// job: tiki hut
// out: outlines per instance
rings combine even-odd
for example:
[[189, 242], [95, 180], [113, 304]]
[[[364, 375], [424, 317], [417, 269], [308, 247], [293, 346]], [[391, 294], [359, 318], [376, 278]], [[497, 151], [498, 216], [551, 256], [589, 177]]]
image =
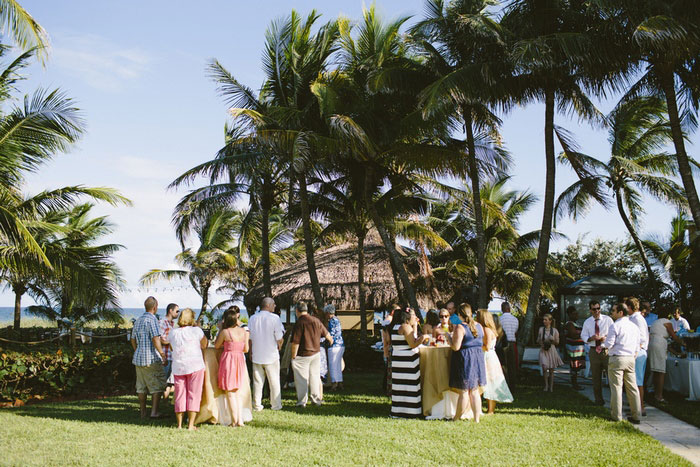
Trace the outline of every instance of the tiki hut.
[[[315, 254], [316, 268], [324, 301], [334, 304], [339, 311], [354, 312], [359, 316], [359, 290], [357, 278], [358, 270], [357, 246], [352, 240], [348, 242], [318, 250]], [[365, 265], [365, 302], [367, 311], [382, 311], [399, 299], [387, 252], [376, 237], [369, 235], [364, 245]], [[286, 310], [299, 301], [314, 301], [305, 258], [274, 271], [271, 276], [272, 294], [278, 306]], [[263, 288], [261, 282], [249, 291], [244, 302], [248, 309], [254, 310], [263, 298]], [[427, 309], [436, 307], [434, 302], [445, 299], [418, 289], [418, 300], [421, 307]], [[424, 282], [418, 275], [417, 261], [408, 259], [409, 274], [415, 284], [420, 284]]]

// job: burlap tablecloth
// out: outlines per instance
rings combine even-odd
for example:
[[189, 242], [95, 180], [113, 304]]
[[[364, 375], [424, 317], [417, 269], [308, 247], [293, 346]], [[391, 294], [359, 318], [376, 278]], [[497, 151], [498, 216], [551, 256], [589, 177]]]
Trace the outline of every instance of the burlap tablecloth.
[[452, 352], [449, 346], [439, 347], [422, 346], [419, 348], [423, 414], [427, 416], [431, 415], [431, 410], [435, 404], [443, 399], [443, 393], [449, 389], [449, 382], [450, 360]]
[[[195, 421], [196, 424], [207, 422], [214, 424], [231, 425], [231, 420], [227, 400], [224, 391], [220, 390], [218, 386], [218, 361], [221, 351], [210, 347], [204, 351], [205, 369], [205, 375], [200, 410]], [[246, 370], [242, 386], [238, 389], [238, 397], [242, 399], [243, 418], [245, 422], [252, 420], [252, 405], [249, 376]]]

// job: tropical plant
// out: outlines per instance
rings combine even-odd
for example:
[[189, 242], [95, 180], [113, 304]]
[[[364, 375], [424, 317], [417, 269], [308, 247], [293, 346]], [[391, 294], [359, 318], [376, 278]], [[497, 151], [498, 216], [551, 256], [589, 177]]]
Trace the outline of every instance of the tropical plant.
[[542, 220], [536, 265], [527, 302], [527, 309], [519, 340], [523, 348], [530, 334], [538, 306], [541, 286], [547, 266], [554, 213], [556, 157], [555, 150], [555, 134], [561, 141], [561, 133], [555, 123], [555, 112], [571, 110], [582, 119], [593, 121], [602, 121], [602, 117], [583, 90], [584, 85], [599, 90], [602, 70], [594, 70], [599, 61], [592, 60], [591, 55], [597, 51], [592, 25], [600, 19], [596, 11], [589, 9], [585, 3], [572, 0], [512, 0], [507, 3], [501, 25], [508, 32], [510, 53], [515, 77], [510, 82], [511, 96], [503, 97], [523, 102], [532, 101], [542, 101], [545, 105], [545, 183]]
[[34, 228], [41, 233], [42, 247], [51, 261], [52, 267], [49, 271], [41, 266], [34, 270], [30, 280], [25, 285], [39, 305], [27, 307], [30, 313], [60, 322], [65, 318], [75, 323], [96, 320], [105, 320], [113, 322], [122, 322], [118, 294], [124, 284], [121, 271], [116, 264], [112, 256], [123, 247], [117, 244], [99, 244], [101, 238], [112, 233], [115, 226], [104, 216], [90, 218], [92, 203], [84, 203], [62, 210], [54, 210], [40, 219]]
[[43, 62], [46, 58], [49, 44], [49, 39], [47, 33], [25, 9], [15, 0], [0, 0], [0, 31], [10, 36], [23, 50], [36, 49], [39, 57]]
[[185, 218], [174, 218], [181, 221], [176, 227], [182, 242], [186, 242], [192, 232], [197, 236], [199, 244], [197, 249], [186, 248], [175, 257], [176, 262], [181, 265], [183, 269], [152, 269], [140, 278], [139, 284], [146, 286], [151, 285], [159, 280], [188, 279], [191, 285], [202, 299], [200, 311], [198, 319], [207, 312], [209, 305], [209, 294], [212, 287], [219, 281], [223, 281], [236, 274], [237, 263], [236, 258], [232, 251], [235, 246], [235, 226], [238, 221], [236, 213], [230, 210], [221, 208], [217, 210], [208, 211], [203, 215], [189, 216]]
[[687, 312], [692, 309], [693, 299], [693, 294], [698, 292], [694, 287], [693, 282], [697, 283], [697, 279], [693, 281], [693, 276], [697, 276], [697, 271], [694, 267], [697, 262], [697, 254], [693, 249], [687, 234], [690, 228], [691, 221], [681, 212], [672, 219], [669, 230], [666, 237], [651, 236], [643, 241], [644, 245], [656, 267], [660, 269], [661, 275], [673, 297], [673, 301], [680, 304], [682, 310]]
[[624, 0], [620, 1], [600, 0], [598, 4], [602, 6], [608, 15], [614, 15], [624, 34], [619, 39], [630, 53], [628, 60], [642, 63], [642, 76], [627, 90], [626, 97], [630, 98], [642, 95], [656, 95], [666, 101], [671, 133], [680, 176], [685, 190], [692, 218], [696, 225], [700, 225], [700, 201], [694, 179], [692, 164], [685, 146], [685, 139], [689, 133], [697, 129], [697, 113], [700, 94], [700, 10], [692, 0]]
[[[427, 68], [435, 72], [436, 81], [423, 91], [423, 112], [461, 120], [466, 138], [464, 142], [474, 207], [480, 205], [480, 180], [482, 176], [504, 170], [509, 162], [509, 156], [501, 147], [498, 131], [501, 121], [486, 103], [489, 94], [473, 92], [475, 88], [487, 89], [499, 82], [491, 68], [505, 55], [505, 46], [498, 23], [493, 19], [488, 9], [498, 3], [492, 0], [469, 0], [451, 1], [447, 6], [443, 0], [427, 0], [425, 18], [412, 28], [413, 39], [419, 42], [424, 51]], [[480, 210], [475, 210], [476, 221], [475, 226], [478, 295], [477, 308], [488, 307], [490, 292], [487, 287], [486, 246]], [[469, 86], [463, 86], [465, 73], [470, 73]], [[480, 73], [473, 72], [478, 68]]]
[[614, 199], [617, 210], [638, 251], [650, 282], [656, 278], [637, 230], [640, 216], [644, 211], [640, 189], [658, 200], [671, 203], [679, 206], [685, 204], [685, 196], [682, 188], [670, 179], [676, 172], [675, 158], [662, 150], [670, 140], [671, 132], [665, 116], [665, 103], [657, 98], [647, 97], [621, 101], [608, 116], [608, 140], [611, 146], [611, 154], [607, 163], [579, 152], [570, 139], [562, 140], [566, 154], [560, 155], [560, 161], [578, 166], [579, 180], [563, 191], [557, 200], [555, 210], [558, 218], [566, 211], [575, 219], [584, 216], [594, 201], [606, 208], [610, 207], [610, 197]]

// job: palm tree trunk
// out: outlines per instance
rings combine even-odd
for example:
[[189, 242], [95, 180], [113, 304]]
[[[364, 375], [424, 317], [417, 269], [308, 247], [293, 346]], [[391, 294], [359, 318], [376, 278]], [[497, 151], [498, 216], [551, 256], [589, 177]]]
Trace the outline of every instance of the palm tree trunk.
[[310, 213], [307, 188], [305, 175], [303, 173], [298, 175], [299, 183], [299, 188], [300, 202], [305, 251], [308, 272], [313, 295], [317, 309], [322, 310], [324, 305], [320, 285], [317, 274], [315, 262], [313, 241], [310, 223]]
[[208, 285], [203, 285], [201, 291], [202, 302], [201, 305], [200, 312], [197, 318], [197, 321], [199, 321], [205, 312], [208, 307], [208, 293], [210, 286]]
[[528, 341], [540, 300], [540, 291], [546, 269], [549, 251], [549, 246], [552, 228], [555, 188], [555, 176], [556, 166], [554, 140], [554, 122], [555, 102], [554, 89], [545, 89], [545, 146], [546, 168], [545, 191], [542, 221], [536, 262], [523, 325], [518, 337], [519, 347], [523, 350]]
[[14, 311], [14, 322], [13, 329], [19, 332], [21, 323], [21, 299], [26, 290], [24, 287], [17, 285], [13, 285], [12, 289], [15, 294]]
[[271, 285], [270, 262], [269, 224], [270, 209], [267, 203], [262, 203], [261, 210], [261, 219], [262, 253], [261, 257], [263, 276], [263, 289], [265, 297], [272, 297]]
[[648, 257], [641, 241], [634, 227], [626, 213], [622, 201], [622, 192], [618, 189], [615, 193], [616, 201], [619, 213], [627, 229], [630, 234], [635, 245], [639, 251], [650, 281], [656, 282], [656, 277], [651, 267]]
[[696, 226], [700, 227], [700, 202], [693, 178], [692, 171], [688, 158], [684, 143], [683, 133], [681, 127], [677, 104], [673, 73], [670, 72], [662, 76], [662, 84], [667, 103], [667, 107], [679, 171], [686, 194], [692, 217]]
[[366, 232], [363, 230], [357, 232], [357, 244], [358, 266], [358, 283], [360, 318], [361, 331], [360, 338], [362, 342], [366, 339], [367, 331], [366, 306], [365, 297], [364, 268], [364, 243]]
[[476, 156], [472, 123], [470, 116], [468, 112], [464, 112], [463, 117], [465, 122], [470, 176], [472, 188], [472, 200], [476, 225], [477, 257], [477, 264], [478, 274], [477, 278], [478, 288], [478, 297], [477, 308], [484, 309], [488, 307], [490, 292], [487, 287], [487, 277], [485, 253], [485, 239], [483, 217], [480, 194], [480, 182]]
[[366, 172], [366, 186], [365, 200], [368, 211], [373, 222], [381, 238], [389, 257], [390, 263], [398, 275], [405, 295], [411, 307], [415, 310], [417, 315], [421, 316], [419, 312], [419, 307], [414, 289], [407, 274], [403, 260], [396, 249], [383, 221], [379, 215], [375, 205], [374, 205], [370, 191], [370, 186], [372, 186], [372, 171], [369, 167]]

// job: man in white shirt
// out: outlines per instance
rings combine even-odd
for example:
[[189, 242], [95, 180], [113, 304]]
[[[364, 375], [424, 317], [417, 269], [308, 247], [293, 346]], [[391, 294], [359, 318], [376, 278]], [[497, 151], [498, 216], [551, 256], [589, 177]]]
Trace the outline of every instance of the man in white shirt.
[[602, 374], [603, 370], [607, 370], [608, 364], [608, 350], [602, 345], [606, 339], [609, 328], [613, 323], [612, 319], [609, 316], [601, 314], [601, 308], [600, 303], [596, 300], [592, 300], [589, 304], [590, 317], [586, 319], [582, 327], [581, 338], [589, 347], [589, 359], [595, 399], [595, 404], [600, 406], [604, 405], [602, 393]]
[[616, 421], [622, 421], [622, 390], [624, 385], [631, 411], [631, 416], [627, 419], [634, 424], [639, 424], [641, 412], [639, 394], [636, 383], [635, 370], [635, 358], [640, 348], [640, 333], [636, 324], [629, 320], [627, 316], [627, 306], [623, 303], [618, 303], [613, 307], [612, 316], [615, 320], [614, 324], [610, 326], [604, 346], [609, 349], [609, 361], [608, 370], [611, 392], [611, 417]]
[[519, 364], [518, 360], [519, 356], [517, 348], [517, 334], [519, 327], [519, 322], [517, 318], [511, 314], [511, 305], [507, 302], [503, 302], [501, 305], [502, 312], [499, 321], [508, 342], [507, 347], [503, 349], [505, 358], [506, 370], [506, 377], [508, 385], [512, 387], [517, 380]]
[[681, 316], [681, 312], [680, 308], [676, 308], [673, 316], [670, 320], [673, 327], [674, 332], [678, 333], [681, 328], [685, 329], [685, 331], [690, 332], [690, 326], [687, 320]]
[[267, 296], [262, 302], [259, 311], [250, 317], [248, 324], [250, 335], [250, 351], [253, 369], [253, 409], [257, 411], [262, 410], [262, 393], [266, 376], [270, 389], [271, 409], [276, 410], [282, 410], [280, 382], [280, 367], [279, 350], [283, 344], [284, 327], [279, 316], [273, 313], [275, 306], [274, 300]]
[[640, 399], [641, 415], [646, 417], [646, 412], [644, 404], [644, 382], [647, 358], [647, 352], [649, 340], [649, 333], [646, 321], [640, 310], [640, 304], [638, 299], [634, 297], [628, 297], [625, 300], [629, 320], [636, 325], [640, 333], [640, 349], [635, 360], [635, 375]]

